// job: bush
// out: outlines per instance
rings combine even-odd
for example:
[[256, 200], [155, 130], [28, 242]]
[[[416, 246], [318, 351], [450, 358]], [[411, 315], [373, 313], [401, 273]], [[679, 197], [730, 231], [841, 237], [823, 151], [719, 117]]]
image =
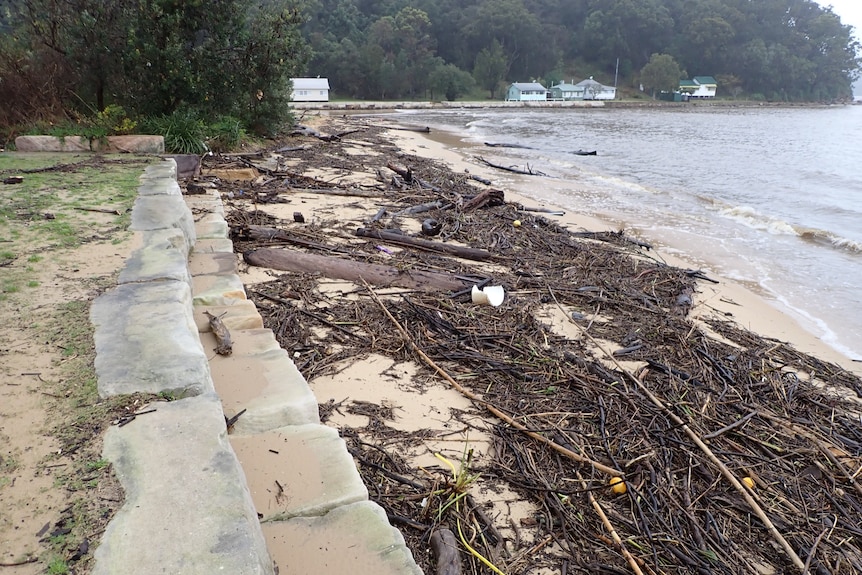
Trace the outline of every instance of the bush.
[[147, 118], [140, 122], [141, 128], [145, 132], [156, 135], [163, 135], [165, 142], [165, 150], [170, 153], [203, 155], [208, 149], [206, 143], [206, 127], [203, 121], [193, 112], [189, 110], [178, 110], [170, 114]]

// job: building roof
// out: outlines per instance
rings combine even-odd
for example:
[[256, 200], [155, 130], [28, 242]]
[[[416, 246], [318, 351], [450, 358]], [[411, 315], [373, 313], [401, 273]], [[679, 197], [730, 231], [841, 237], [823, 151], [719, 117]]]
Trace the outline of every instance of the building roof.
[[687, 80], [680, 80], [679, 85], [681, 86], [679, 87], [684, 87], [697, 88], [698, 84], [693, 80], [689, 80], [685, 79]]
[[516, 82], [511, 85], [520, 91], [548, 91], [542, 84], [536, 82], [522, 83], [518, 83]]
[[329, 90], [330, 88], [329, 83], [327, 78], [321, 78], [292, 78], [293, 88], [295, 90]]
[[585, 87], [608, 89], [612, 89], [615, 87], [610, 86], [606, 86], [595, 80], [591, 78], [588, 78], [575, 85], [577, 86], [587, 88]]
[[574, 84], [566, 83], [561, 83], [551, 87], [551, 89], [559, 89], [562, 91], [574, 91], [576, 87]]
[[696, 76], [692, 79], [696, 84], [703, 85], [717, 85], [717, 81], [711, 76]]

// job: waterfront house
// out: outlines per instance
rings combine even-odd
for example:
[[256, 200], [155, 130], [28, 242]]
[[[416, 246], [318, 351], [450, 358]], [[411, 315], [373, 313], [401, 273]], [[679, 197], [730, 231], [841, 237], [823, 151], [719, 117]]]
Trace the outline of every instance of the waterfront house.
[[679, 92], [688, 94], [689, 98], [713, 98], [716, 96], [717, 84], [716, 80], [710, 76], [696, 76], [690, 80], [684, 80], [680, 81], [680, 85]]
[[549, 91], [541, 84], [534, 81], [529, 83], [514, 83], [510, 85], [506, 95], [506, 101], [547, 101]]
[[615, 98], [616, 88], [611, 86], [604, 85], [596, 81], [592, 77], [575, 84], [574, 99], [591, 100], [612, 100]]
[[550, 87], [551, 98], [555, 100], [571, 100], [580, 99], [576, 97], [577, 88], [574, 84], [568, 83], [560, 83]]
[[327, 78], [321, 78], [292, 78], [293, 90], [291, 94], [291, 100], [295, 102], [328, 102], [330, 88], [329, 83]]

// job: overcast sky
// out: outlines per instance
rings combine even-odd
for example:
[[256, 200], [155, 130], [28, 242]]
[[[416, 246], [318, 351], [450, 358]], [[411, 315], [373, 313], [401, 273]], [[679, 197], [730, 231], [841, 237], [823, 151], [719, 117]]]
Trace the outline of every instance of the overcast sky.
[[862, 34], [862, 1], [858, 0], [817, 0], [820, 5], [824, 7], [832, 6], [833, 10], [840, 18], [843, 24], [854, 26], [854, 35], [858, 40]]

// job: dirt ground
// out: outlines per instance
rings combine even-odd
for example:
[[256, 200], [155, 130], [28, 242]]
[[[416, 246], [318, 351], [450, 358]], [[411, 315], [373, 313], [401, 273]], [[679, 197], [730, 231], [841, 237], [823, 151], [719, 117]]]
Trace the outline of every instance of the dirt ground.
[[101, 460], [101, 432], [123, 407], [111, 402], [100, 402], [95, 392], [92, 339], [88, 314], [90, 301], [116, 282], [116, 275], [131, 251], [128, 216], [146, 160], [76, 155], [29, 155], [0, 153], [0, 180], [21, 175], [23, 183], [0, 184], [0, 422], [0, 565], [4, 574], [84, 573], [90, 560], [90, 547], [123, 498], [107, 464]]

